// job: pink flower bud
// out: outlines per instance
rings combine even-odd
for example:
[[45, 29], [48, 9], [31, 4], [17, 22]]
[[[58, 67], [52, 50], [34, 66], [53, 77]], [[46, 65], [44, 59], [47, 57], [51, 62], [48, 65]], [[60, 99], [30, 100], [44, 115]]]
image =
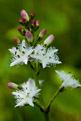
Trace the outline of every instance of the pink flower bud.
[[27, 12], [25, 10], [21, 10], [21, 15], [22, 17], [26, 17], [27, 16]]
[[13, 39], [15, 43], [19, 44], [20, 42], [21, 41], [17, 38], [15, 38]]
[[42, 38], [47, 32], [44, 28], [39, 34], [39, 37]]
[[21, 14], [22, 18], [26, 18], [27, 21], [29, 21], [29, 17], [27, 12], [25, 10], [21, 10]]
[[21, 33], [23, 30], [23, 28], [22, 27], [18, 27], [18, 31]]
[[26, 18], [22, 18], [23, 23], [24, 22], [27, 22]]
[[22, 23], [23, 22], [22, 19], [19, 19], [19, 23]]
[[39, 26], [40, 25], [40, 21], [38, 19], [36, 22], [36, 26]]
[[33, 19], [34, 16], [34, 12], [31, 12], [30, 15]]
[[49, 36], [48, 37], [44, 42], [44, 45], [48, 45], [47, 46], [52, 43], [54, 39], [54, 35], [53, 34]]
[[36, 21], [34, 19], [32, 22], [32, 25], [35, 25], [36, 23]]
[[26, 37], [28, 41], [28, 42], [32, 42], [33, 41], [33, 37], [31, 32], [29, 31], [26, 32]]
[[10, 82], [9, 84], [8, 82], [8, 87], [14, 89], [18, 89], [18, 85], [14, 83]]

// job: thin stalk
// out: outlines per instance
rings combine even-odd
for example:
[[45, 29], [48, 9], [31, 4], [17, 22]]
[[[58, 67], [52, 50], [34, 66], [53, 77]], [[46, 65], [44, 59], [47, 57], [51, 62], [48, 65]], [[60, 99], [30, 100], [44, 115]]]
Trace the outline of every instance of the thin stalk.
[[50, 121], [49, 118], [49, 112], [44, 112], [45, 119], [46, 121]]
[[35, 83], [38, 88], [39, 88], [39, 81], [37, 77], [37, 74], [34, 74]]
[[61, 86], [60, 86], [51, 99], [50, 103], [48, 107], [50, 108], [51, 105], [54, 100], [60, 92], [61, 91], [63, 87]]
[[36, 67], [35, 78], [35, 82], [37, 87], [39, 87], [39, 85], [38, 74], [39, 68], [38, 61], [36, 61]]
[[[34, 77], [36, 86], [39, 88], [40, 88], [38, 77], [40, 70], [40, 66], [37, 60], [34, 72]], [[41, 108], [44, 109], [44, 102], [42, 96], [41, 94], [40, 99], [42, 103]]]

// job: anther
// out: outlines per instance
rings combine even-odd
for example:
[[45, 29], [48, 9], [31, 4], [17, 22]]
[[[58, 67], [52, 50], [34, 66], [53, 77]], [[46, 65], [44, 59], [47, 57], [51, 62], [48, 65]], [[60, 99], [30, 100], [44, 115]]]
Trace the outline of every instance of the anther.
[[26, 52], [22, 51], [23, 54], [26, 54], [24, 53]]
[[18, 58], [20, 58], [19, 54], [18, 56], [17, 54]]

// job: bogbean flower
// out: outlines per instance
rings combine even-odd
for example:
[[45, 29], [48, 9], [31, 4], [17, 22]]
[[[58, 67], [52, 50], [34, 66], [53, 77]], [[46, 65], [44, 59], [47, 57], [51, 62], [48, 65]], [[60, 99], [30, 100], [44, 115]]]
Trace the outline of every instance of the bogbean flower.
[[53, 65], [58, 64], [62, 63], [60, 62], [62, 61], [59, 61], [59, 58], [56, 54], [58, 50], [58, 49], [53, 48], [51, 47], [47, 49], [47, 48], [42, 45], [39, 45], [39, 44], [35, 47], [34, 52], [34, 54], [31, 54], [31, 57], [37, 60], [41, 63], [42, 63], [43, 68], [45, 68], [45, 67], [50, 65], [51, 64], [55, 64]]
[[56, 72], [61, 79], [63, 81], [61, 86], [65, 88], [69, 87], [76, 88], [81, 86], [78, 80], [74, 79], [74, 77], [70, 74], [68, 72], [68, 74], [63, 71], [60, 71], [60, 72], [56, 70]]
[[29, 80], [25, 83], [20, 86], [22, 86], [22, 90], [17, 90], [14, 92], [11, 93], [15, 96], [16, 100], [17, 98], [16, 105], [15, 107], [20, 106], [29, 105], [33, 107], [34, 107], [34, 103], [36, 100], [36, 99], [38, 96], [41, 89], [38, 89], [35, 84], [35, 80], [34, 80], [30, 78], [31, 79], [27, 79]]
[[22, 63], [27, 64], [28, 61], [31, 53], [33, 52], [33, 48], [28, 46], [28, 44], [27, 46], [24, 39], [21, 44], [20, 43], [18, 47], [14, 47], [11, 49], [8, 50], [12, 53], [13, 57], [12, 62], [10, 65], [11, 66], [18, 65], [16, 64]]

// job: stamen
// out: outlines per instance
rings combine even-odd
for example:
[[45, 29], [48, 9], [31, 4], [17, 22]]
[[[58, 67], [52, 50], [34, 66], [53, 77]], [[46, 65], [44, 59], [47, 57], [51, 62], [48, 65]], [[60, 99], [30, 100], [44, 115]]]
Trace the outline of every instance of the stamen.
[[43, 51], [43, 49], [40, 50]]
[[17, 54], [18, 58], [20, 58], [19, 54], [18, 56]]
[[25, 49], [26, 49], [24, 45], [23, 47]]
[[17, 51], [15, 51], [15, 56], [17, 53]]
[[24, 53], [26, 52], [22, 51], [23, 54], [26, 54]]
[[15, 48], [18, 50], [18, 47]]

